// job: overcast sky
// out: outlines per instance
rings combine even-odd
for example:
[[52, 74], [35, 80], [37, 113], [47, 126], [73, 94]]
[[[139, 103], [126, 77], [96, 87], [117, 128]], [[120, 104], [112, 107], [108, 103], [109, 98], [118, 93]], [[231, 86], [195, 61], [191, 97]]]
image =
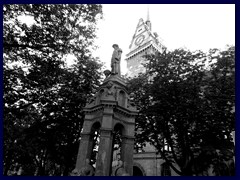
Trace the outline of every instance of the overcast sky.
[[197, 49], [205, 51], [211, 48], [218, 48], [222, 49], [227, 45], [235, 45], [235, 5], [227, 4], [201, 4], [197, 5], [191, 4], [192, 5], [176, 4], [152, 4], [148, 5], [144, 4], [103, 4], [103, 11], [104, 19], [98, 22], [98, 29], [97, 34], [98, 38], [95, 43], [99, 46], [98, 50], [94, 52], [94, 56], [98, 56], [102, 62], [106, 62], [106, 68], [110, 70], [110, 61], [113, 49], [112, 44], [118, 44], [123, 51], [121, 64], [122, 74], [126, 73], [126, 67], [125, 56], [129, 51], [129, 46], [139, 20], [141, 17], [145, 21], [147, 17], [147, 8], [149, 5], [150, 16], [150, 20], [152, 24], [152, 31], [158, 33], [159, 37], [163, 40], [163, 44], [170, 50], [182, 47], [184, 47], [192, 51]]

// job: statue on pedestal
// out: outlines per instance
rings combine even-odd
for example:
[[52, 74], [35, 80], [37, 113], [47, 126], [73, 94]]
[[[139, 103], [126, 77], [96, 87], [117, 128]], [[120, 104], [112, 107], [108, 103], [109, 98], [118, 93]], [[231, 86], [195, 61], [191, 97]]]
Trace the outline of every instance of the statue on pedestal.
[[113, 44], [113, 46], [112, 46], [114, 49], [112, 56], [111, 62], [111, 66], [112, 70], [111, 69], [111, 74], [116, 75], [116, 74], [121, 75], [120, 72], [120, 64], [122, 51], [117, 44]]

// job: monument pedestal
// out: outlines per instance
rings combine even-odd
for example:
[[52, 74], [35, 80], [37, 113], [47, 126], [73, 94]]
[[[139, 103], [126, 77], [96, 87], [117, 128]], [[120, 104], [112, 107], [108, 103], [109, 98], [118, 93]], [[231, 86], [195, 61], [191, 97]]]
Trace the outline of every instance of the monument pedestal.
[[112, 163], [113, 143], [113, 135], [114, 129], [116, 125], [121, 125], [122, 128], [121, 161], [123, 161], [123, 166], [125, 170], [129, 175], [133, 175], [133, 153], [134, 143], [135, 121], [135, 117], [138, 112], [134, 106], [132, 106], [127, 89], [125, 80], [117, 74], [108, 76], [104, 81], [93, 98], [89, 102], [84, 109], [85, 114], [85, 118], [83, 128], [81, 135], [81, 139], [76, 166], [76, 169], [80, 171], [85, 165], [85, 160], [91, 158], [91, 156], [93, 145], [93, 132], [93, 128], [96, 123], [100, 124], [100, 140], [98, 150], [98, 157], [97, 155], [95, 174], [97, 176], [110, 176]]

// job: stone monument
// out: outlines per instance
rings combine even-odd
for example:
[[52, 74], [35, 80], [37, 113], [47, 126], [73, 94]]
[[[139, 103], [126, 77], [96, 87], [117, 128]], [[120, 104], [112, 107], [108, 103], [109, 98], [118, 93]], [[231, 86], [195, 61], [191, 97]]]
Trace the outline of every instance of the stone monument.
[[112, 46], [114, 49], [111, 60], [111, 65], [112, 71], [111, 71], [113, 75], [116, 74], [120, 75], [120, 67], [121, 57], [122, 51], [117, 44], [113, 44], [113, 46]]
[[118, 47], [117, 43], [113, 45], [114, 50], [111, 62], [111, 71], [108, 70], [104, 72], [106, 76], [104, 81], [97, 91], [93, 98], [92, 97], [84, 108], [85, 116], [84, 121], [76, 164], [74, 172], [79, 172], [86, 167], [86, 159], [90, 159], [93, 149], [93, 130], [96, 126], [96, 124], [101, 128], [99, 129], [100, 135], [100, 140], [98, 150], [98, 154], [96, 162], [95, 176], [110, 176], [112, 167], [113, 139], [113, 134], [115, 126], [120, 124], [122, 128], [121, 158], [121, 168], [117, 174], [129, 175], [133, 175], [133, 159], [134, 141], [135, 121], [135, 117], [138, 112], [136, 108], [130, 99], [126, 84], [126, 80], [120, 76], [120, 63], [122, 50]]

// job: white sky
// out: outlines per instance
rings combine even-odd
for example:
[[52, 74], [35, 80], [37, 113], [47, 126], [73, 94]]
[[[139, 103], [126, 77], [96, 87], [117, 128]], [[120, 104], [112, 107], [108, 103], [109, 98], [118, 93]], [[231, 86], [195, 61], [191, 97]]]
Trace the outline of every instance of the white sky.
[[[150, 20], [152, 24], [152, 31], [158, 33], [159, 37], [163, 40], [163, 44], [170, 50], [182, 47], [185, 47], [190, 50], [201, 50], [206, 51], [212, 48], [218, 48], [222, 49], [227, 45], [235, 45], [235, 4], [196, 4], [198, 5], [190, 4], [185, 5], [183, 4], [149, 4], [150, 16]], [[96, 45], [100, 48], [94, 52], [94, 56], [98, 56], [101, 61], [105, 62], [107, 69], [110, 69], [110, 61], [113, 49], [111, 44], [118, 44], [123, 51], [121, 65], [122, 74], [127, 73], [126, 66], [125, 56], [129, 51], [129, 46], [139, 20], [141, 17], [145, 21], [147, 17], [147, 4], [103, 4], [103, 8], [104, 20], [98, 21], [98, 27]]]

